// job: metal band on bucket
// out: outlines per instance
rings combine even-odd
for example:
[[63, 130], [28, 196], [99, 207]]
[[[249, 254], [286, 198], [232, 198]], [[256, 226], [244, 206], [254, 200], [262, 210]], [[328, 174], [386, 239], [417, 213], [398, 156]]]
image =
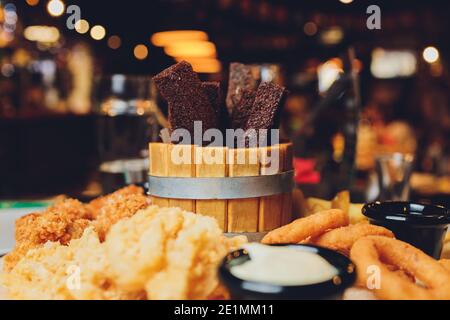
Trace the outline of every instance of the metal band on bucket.
[[164, 177], [149, 176], [149, 188], [148, 195], [163, 198], [198, 200], [214, 200], [243, 199], [263, 197], [292, 192], [294, 185], [294, 171], [289, 171], [274, 175], [243, 177], [194, 178]]

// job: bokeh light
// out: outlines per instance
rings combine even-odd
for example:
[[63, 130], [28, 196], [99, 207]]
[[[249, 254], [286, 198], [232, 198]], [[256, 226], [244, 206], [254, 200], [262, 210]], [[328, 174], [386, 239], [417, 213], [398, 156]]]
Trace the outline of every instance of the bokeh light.
[[145, 45], [141, 44], [140, 44], [136, 46], [135, 45], [134, 52], [134, 56], [139, 60], [143, 60], [147, 58], [148, 54], [148, 49]]
[[89, 30], [90, 26], [87, 20], [81, 19], [82, 20], [78, 20], [75, 24], [75, 29], [78, 33], [83, 34], [87, 33]]
[[90, 33], [91, 37], [95, 40], [102, 40], [106, 35], [106, 31], [104, 27], [100, 25], [97, 25], [93, 26]]
[[108, 46], [112, 49], [117, 49], [121, 47], [122, 41], [120, 37], [116, 35], [112, 35], [114, 36], [109, 37], [107, 42]]
[[423, 57], [426, 62], [430, 63], [434, 63], [438, 61], [440, 56], [439, 52], [437, 48], [432, 46], [428, 46], [430, 47], [426, 47], [423, 52]]
[[35, 6], [39, 4], [39, 0], [26, 0], [26, 3], [31, 6]]
[[173, 31], [165, 31], [156, 33], [151, 36], [151, 41], [154, 46], [163, 47], [181, 41], [208, 41], [208, 36], [205, 32], [197, 30], [175, 30]]
[[47, 4], [47, 10], [51, 16], [57, 17], [62, 15], [64, 13], [65, 9], [65, 4], [60, 0], [50, 0]]

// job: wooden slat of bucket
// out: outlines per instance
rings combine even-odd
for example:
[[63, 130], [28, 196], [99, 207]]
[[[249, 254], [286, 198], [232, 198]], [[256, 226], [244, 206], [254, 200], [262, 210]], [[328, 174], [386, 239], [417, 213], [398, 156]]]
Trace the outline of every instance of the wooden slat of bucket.
[[[257, 232], [258, 228], [259, 208], [259, 198], [255, 198], [249, 199], [228, 200], [228, 232]], [[228, 151], [229, 159], [229, 177], [246, 176], [258, 176], [259, 174], [260, 168], [257, 149], [231, 149]], [[238, 159], [245, 159], [244, 164], [239, 164]]]
[[[194, 156], [195, 146], [191, 145], [168, 145], [168, 177], [178, 177], [183, 178], [190, 177], [195, 177], [195, 165]], [[191, 212], [195, 212], [195, 200], [169, 199], [169, 207], [178, 207], [184, 210]], [[184, 163], [181, 162], [183, 157], [185, 161]]]
[[[266, 197], [260, 199], [259, 218], [259, 232], [270, 231], [280, 227], [281, 225], [283, 205], [283, 196], [283, 194]], [[283, 151], [287, 151], [278, 145], [260, 149], [260, 160], [261, 166], [260, 175], [272, 175], [283, 172], [284, 168], [284, 160]]]
[[[283, 194], [283, 207], [282, 211], [281, 224], [284, 225], [289, 224], [292, 220], [293, 216], [292, 209], [292, 192]], [[292, 143], [289, 143], [281, 145], [282, 152], [284, 156], [284, 171], [289, 171], [293, 169], [293, 147]]]
[[[195, 147], [196, 165], [196, 177], [226, 177], [228, 169], [226, 161], [227, 157], [227, 148], [221, 147]], [[196, 211], [194, 212], [207, 216], [214, 217], [224, 232], [227, 232], [227, 200], [196, 200]], [[200, 158], [203, 161], [196, 161]]]
[[[150, 143], [149, 148], [149, 158], [150, 167], [149, 171], [150, 175], [161, 177], [164, 177], [168, 175], [168, 155], [167, 144], [161, 143]], [[152, 203], [161, 207], [169, 207], [169, 200], [164, 198], [155, 197], [151, 196]]]

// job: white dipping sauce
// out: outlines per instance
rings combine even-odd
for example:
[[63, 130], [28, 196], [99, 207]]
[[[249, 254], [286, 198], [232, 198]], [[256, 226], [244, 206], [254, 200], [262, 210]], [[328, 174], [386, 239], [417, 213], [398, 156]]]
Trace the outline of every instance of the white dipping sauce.
[[256, 243], [250, 243], [243, 247], [248, 253], [251, 259], [243, 264], [232, 267], [230, 271], [234, 276], [243, 280], [285, 286], [299, 286], [315, 284], [331, 280], [338, 275], [338, 270], [321, 256], [315, 253], [287, 247], [283, 247], [269, 246]]

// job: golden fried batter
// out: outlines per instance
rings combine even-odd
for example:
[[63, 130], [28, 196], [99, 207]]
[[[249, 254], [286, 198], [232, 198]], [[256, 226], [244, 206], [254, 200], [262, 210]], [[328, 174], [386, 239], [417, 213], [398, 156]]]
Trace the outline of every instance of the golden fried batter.
[[58, 202], [41, 214], [32, 214], [19, 219], [16, 223], [16, 245], [13, 251], [4, 258], [4, 268], [7, 272], [12, 269], [22, 257], [26, 254], [28, 250], [41, 246], [47, 242], [58, 242], [64, 245], [70, 242], [70, 240], [79, 238], [90, 224], [90, 220], [91, 215], [89, 211], [82, 203], [76, 200], [70, 199]]
[[[95, 226], [99, 234], [102, 241], [111, 226], [122, 218], [129, 217], [136, 213], [140, 209], [144, 208], [148, 205], [148, 201], [144, 194], [144, 189], [134, 186], [128, 186], [110, 195], [97, 199], [87, 205], [83, 204], [77, 200], [67, 199], [59, 201], [42, 213], [33, 213], [17, 220], [15, 233], [16, 243], [15, 249], [4, 258], [4, 269], [7, 271], [11, 270], [24, 255], [31, 249], [39, 247], [48, 242], [58, 242], [63, 245], [67, 245], [71, 240], [80, 238], [87, 227], [91, 225]], [[95, 216], [99, 219], [94, 220]]]
[[116, 198], [121, 195], [123, 196], [130, 195], [144, 195], [144, 191], [143, 188], [134, 185], [130, 185], [130, 186], [125, 187], [116, 191], [113, 193], [93, 200], [87, 205], [93, 216], [95, 218], [97, 217], [100, 211], [106, 204], [111, 198]]
[[109, 196], [100, 209], [94, 223], [96, 230], [98, 233], [101, 241], [103, 241], [110, 228], [116, 223], [122, 219], [132, 217], [138, 210], [146, 208], [149, 204], [149, 199], [145, 196], [141, 194], [123, 194], [117, 193]]
[[222, 233], [216, 221], [212, 218], [185, 212], [177, 208], [161, 208], [152, 205], [128, 219], [124, 219], [115, 224], [107, 235], [106, 241], [102, 244], [93, 227], [87, 228], [80, 239], [71, 241], [67, 246], [56, 243], [48, 243], [39, 248], [30, 250], [10, 272], [0, 276], [0, 283], [6, 287], [10, 298], [17, 299], [167, 299], [186, 299], [227, 298], [227, 293], [218, 287], [217, 266], [228, 252], [242, 245], [247, 240], [242, 237], [227, 239]]
[[25, 256], [14, 268], [10, 273], [2, 275], [0, 280], [7, 289], [9, 298], [13, 299], [36, 300], [105, 300], [136, 299], [145, 297], [145, 292], [136, 292], [130, 293], [119, 290], [107, 276], [109, 265], [103, 248], [93, 228], [88, 228], [80, 239], [71, 241], [68, 246], [63, 246], [58, 243], [48, 243], [42, 247], [31, 250]]
[[352, 225], [331, 230], [320, 236], [316, 238], [311, 240], [311, 243], [323, 247], [328, 248], [332, 250], [338, 251], [348, 256], [352, 247], [356, 241], [363, 237], [370, 236], [383, 236], [387, 237], [394, 238], [394, 234], [389, 230], [385, 228], [378, 226], [368, 224], [363, 222], [355, 225]]
[[304, 218], [299, 219], [289, 224], [270, 232], [263, 238], [262, 243], [265, 244], [288, 244], [292, 243], [295, 244], [313, 238], [320, 236], [329, 230], [349, 225], [349, 220], [348, 215], [341, 210], [337, 209], [332, 209], [330, 210], [326, 210]]

